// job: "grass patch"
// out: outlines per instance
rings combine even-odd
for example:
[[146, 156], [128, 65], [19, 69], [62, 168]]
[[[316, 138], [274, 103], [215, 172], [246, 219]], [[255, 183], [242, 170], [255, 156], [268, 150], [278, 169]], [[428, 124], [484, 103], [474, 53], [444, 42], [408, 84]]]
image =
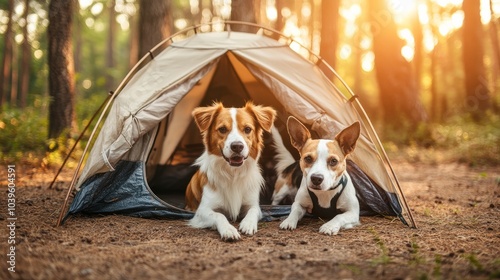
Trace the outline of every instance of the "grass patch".
[[484, 267], [483, 266], [477, 258], [476, 255], [471, 253], [472, 254], [469, 254], [465, 255], [465, 257], [469, 262], [469, 266], [470, 264], [471, 268], [473, 271], [482, 272], [484, 271]]
[[[93, 96], [81, 102], [75, 108], [78, 122], [77, 132], [68, 139], [61, 137], [57, 139], [48, 139], [48, 128], [49, 124], [48, 115], [48, 98], [39, 97], [34, 101], [32, 105], [22, 109], [18, 108], [10, 108], [4, 107], [0, 115], [0, 162], [7, 163], [15, 162], [46, 166], [50, 165], [59, 166], [72, 148], [81, 130], [87, 125], [95, 111], [102, 103], [104, 97], [100, 96]], [[88, 140], [84, 137], [72, 154], [68, 166], [74, 165], [81, 155], [83, 148]], [[93, 127], [91, 126], [87, 132], [88, 136]]]
[[370, 232], [374, 235], [374, 240], [376, 243], [380, 251], [381, 252], [379, 257], [372, 259], [372, 264], [374, 265], [378, 265], [380, 264], [385, 265], [390, 263], [391, 259], [388, 253], [388, 250], [385, 244], [376, 231], [372, 228], [370, 228]]
[[410, 248], [411, 259], [410, 259], [409, 263], [414, 265], [418, 265], [424, 263], [424, 259], [423, 258], [420, 254], [420, 248], [417, 243], [416, 240], [412, 240], [409, 244]]
[[433, 272], [432, 270], [432, 275], [434, 279], [441, 279], [442, 275], [442, 256], [438, 254], [435, 255], [434, 265]]
[[481, 122], [475, 122], [469, 118], [465, 117], [455, 117], [443, 123], [422, 124], [415, 128], [385, 128], [381, 137], [384, 142], [384, 146], [386, 150], [391, 157], [403, 157], [407, 160], [415, 162], [433, 163], [448, 162], [458, 162], [465, 163], [471, 166], [500, 165], [500, 115], [488, 114]]
[[45, 108], [41, 107], [28, 107], [24, 109], [11, 109], [3, 111], [0, 115], [0, 141], [1, 145], [0, 152], [0, 157], [4, 161], [12, 162], [22, 160], [35, 160], [44, 156], [46, 148], [46, 144], [48, 132], [48, 121]]

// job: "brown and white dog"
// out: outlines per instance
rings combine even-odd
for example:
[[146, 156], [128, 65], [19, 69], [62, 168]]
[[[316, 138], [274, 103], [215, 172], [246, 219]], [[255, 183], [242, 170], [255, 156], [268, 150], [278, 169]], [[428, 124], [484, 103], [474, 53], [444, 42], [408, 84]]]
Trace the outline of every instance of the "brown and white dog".
[[273, 199], [279, 200], [282, 195], [292, 192], [294, 188], [298, 188], [289, 216], [279, 225], [281, 229], [293, 230], [297, 227], [297, 223], [307, 212], [329, 221], [320, 227], [320, 232], [329, 235], [336, 235], [341, 228], [350, 228], [359, 224], [359, 213], [360, 209], [355, 190], [350, 177], [346, 170], [346, 158], [354, 149], [360, 133], [360, 126], [358, 121], [338, 133], [334, 140], [319, 139], [313, 140], [308, 129], [294, 117], [289, 117], [287, 125], [292, 145], [299, 151], [300, 160], [283, 169], [284, 164], [290, 162], [291, 153], [284, 147], [280, 136], [275, 134], [275, 129], [273, 129], [273, 139], [277, 147], [278, 159], [277, 169], [281, 168], [283, 172], [279, 175]]
[[232, 221], [242, 218], [239, 229], [243, 234], [252, 235], [257, 232], [257, 225], [262, 216], [259, 204], [259, 194], [264, 182], [258, 162], [263, 146], [263, 131], [270, 131], [277, 113], [272, 107], [264, 107], [249, 102], [242, 108], [225, 108], [220, 102], [208, 107], [197, 107], [192, 114], [196, 123], [202, 134], [205, 150], [195, 163], [200, 168], [192, 178], [186, 190], [186, 209], [196, 211], [194, 217], [189, 221], [190, 225], [196, 228], [210, 228], [217, 229], [223, 240], [237, 240], [241, 238], [237, 229], [229, 223], [228, 219]]

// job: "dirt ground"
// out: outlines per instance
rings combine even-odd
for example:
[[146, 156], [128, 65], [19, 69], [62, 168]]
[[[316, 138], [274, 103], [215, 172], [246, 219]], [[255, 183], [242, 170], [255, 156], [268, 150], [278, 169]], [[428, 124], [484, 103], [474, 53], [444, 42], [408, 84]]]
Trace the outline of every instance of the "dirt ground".
[[483, 279], [500, 278], [500, 167], [475, 168], [453, 163], [430, 165], [398, 161], [393, 163], [419, 228], [410, 229], [397, 220], [375, 217], [361, 217], [361, 226], [340, 232], [338, 236], [327, 236], [317, 233], [322, 221], [311, 218], [305, 218], [294, 232], [278, 230], [279, 221], [259, 223], [259, 232], [254, 236], [245, 236], [241, 241], [229, 243], [221, 241], [216, 231], [191, 229], [184, 220], [144, 219], [114, 215], [106, 216], [77, 216], [70, 219], [61, 227], [54, 227], [72, 174], [69, 170], [63, 173], [56, 189], [47, 189], [56, 171], [16, 166], [15, 246], [15, 272], [8, 272], [9, 249], [8, 238], [12, 231], [7, 227], [11, 221], [7, 213], [7, 167], [3, 166], [0, 175], [2, 182], [0, 221], [0, 243], [1, 261], [0, 279]]

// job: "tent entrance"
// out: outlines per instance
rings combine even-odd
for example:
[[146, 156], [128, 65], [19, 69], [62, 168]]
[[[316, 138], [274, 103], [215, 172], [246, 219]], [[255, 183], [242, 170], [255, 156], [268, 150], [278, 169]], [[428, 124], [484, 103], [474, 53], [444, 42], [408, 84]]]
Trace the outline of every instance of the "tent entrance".
[[[192, 166], [195, 160], [201, 155], [204, 150], [202, 139], [198, 128], [192, 119], [191, 112], [196, 106], [209, 106], [215, 102], [221, 102], [227, 107], [242, 107], [249, 99], [258, 104], [281, 107], [268, 88], [256, 79], [234, 55], [229, 52], [220, 58], [216, 67], [209, 73], [177, 104], [172, 113], [159, 124], [157, 133], [153, 143], [151, 151], [146, 162], [146, 174], [147, 182], [152, 192], [160, 199], [166, 203], [184, 209], [184, 195], [186, 187], [197, 168]], [[267, 148], [262, 154], [260, 162], [266, 181], [266, 185], [262, 193], [261, 200], [262, 204], [270, 204], [275, 177], [273, 159], [274, 152], [266, 144]], [[266, 143], [271, 143], [271, 136], [266, 134], [265, 139]]]

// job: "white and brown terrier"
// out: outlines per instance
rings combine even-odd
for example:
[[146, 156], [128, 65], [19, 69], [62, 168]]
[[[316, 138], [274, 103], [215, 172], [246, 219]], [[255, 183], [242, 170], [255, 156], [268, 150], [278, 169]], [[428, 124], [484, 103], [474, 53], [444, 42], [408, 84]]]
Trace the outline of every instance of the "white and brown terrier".
[[290, 137], [292, 146], [298, 150], [300, 155], [300, 161], [293, 162], [293, 157], [284, 146], [278, 131], [274, 128], [272, 133], [277, 152], [277, 169], [280, 173], [276, 183], [273, 198], [273, 204], [277, 204], [283, 197], [296, 191], [295, 199], [292, 205], [290, 214], [280, 225], [280, 229], [292, 230], [296, 228], [298, 222], [307, 212], [328, 221], [320, 227], [320, 232], [329, 235], [336, 235], [341, 228], [350, 228], [359, 224], [359, 215], [360, 209], [355, 190], [350, 177], [346, 170], [346, 158], [354, 149], [360, 133], [360, 124], [356, 122], [343, 130], [332, 140], [318, 139], [313, 140], [308, 129], [294, 117], [289, 117], [287, 123], [288, 133]]
[[192, 178], [186, 190], [186, 209], [196, 211], [194, 217], [189, 221], [190, 225], [196, 228], [210, 228], [217, 229], [223, 240], [237, 240], [241, 238], [239, 232], [228, 220], [235, 221], [242, 217], [239, 227], [242, 234], [252, 235], [257, 232], [258, 223], [262, 215], [259, 203], [259, 195], [264, 182], [258, 162], [263, 146], [263, 131], [270, 131], [276, 115], [274, 108], [259, 106], [249, 102], [242, 108], [225, 108], [220, 102], [208, 107], [197, 107], [192, 114], [196, 123], [202, 134], [205, 151], [195, 162], [199, 169]]

